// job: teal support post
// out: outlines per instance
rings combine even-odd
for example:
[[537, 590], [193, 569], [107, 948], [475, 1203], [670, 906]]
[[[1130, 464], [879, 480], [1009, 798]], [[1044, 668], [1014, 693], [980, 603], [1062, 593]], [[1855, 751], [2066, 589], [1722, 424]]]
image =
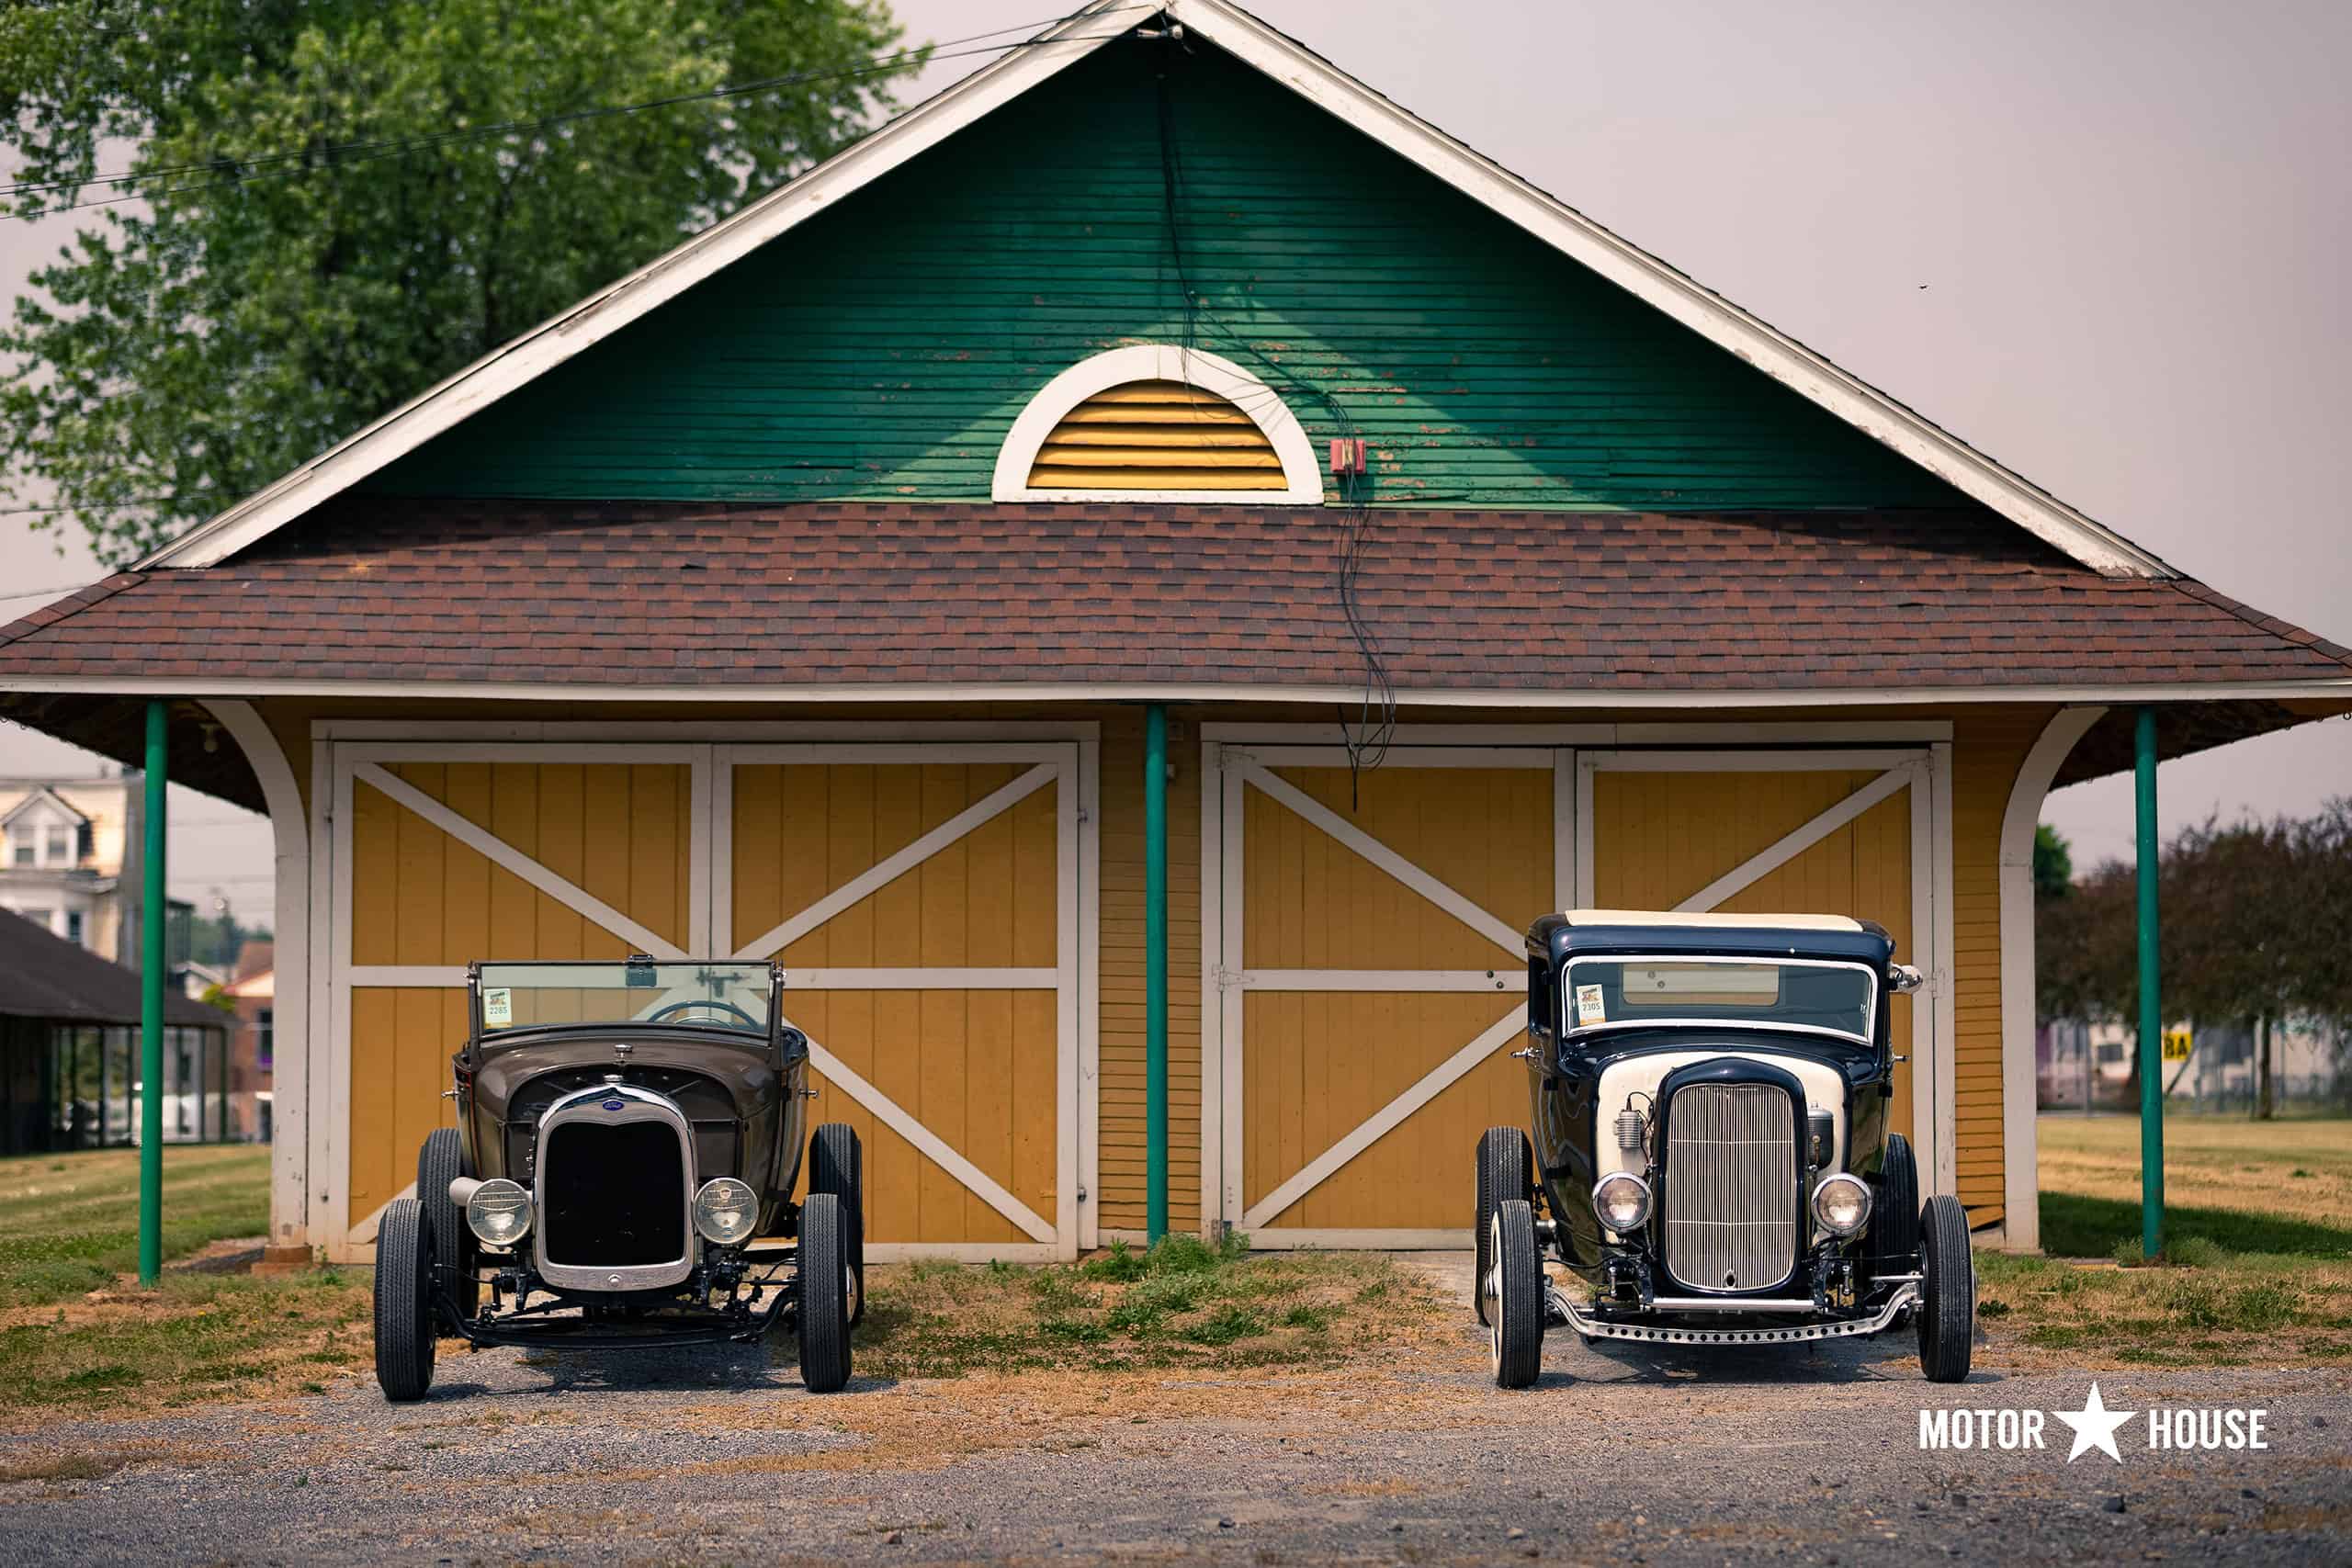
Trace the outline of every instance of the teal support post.
[[2161, 1252], [2164, 1196], [2163, 1080], [2161, 1057], [2162, 1015], [2160, 994], [2158, 883], [2159, 855], [2156, 781], [2157, 752], [2155, 717], [2154, 708], [2143, 705], [2137, 714], [2135, 742], [2139, 1042], [2142, 1132], [2143, 1257], [2153, 1260]]
[[1168, 1056], [1167, 844], [1166, 785], [1168, 770], [1165, 710], [1156, 703], [1147, 710], [1145, 774], [1145, 869], [1147, 1173], [1147, 1232], [1148, 1243], [1157, 1244], [1169, 1229], [1168, 1149]]
[[141, 1283], [153, 1283], [161, 1269], [161, 1232], [164, 999], [166, 978], [165, 940], [167, 908], [165, 867], [167, 754], [167, 704], [151, 699], [146, 709], [142, 900], [141, 1033], [139, 1273]]

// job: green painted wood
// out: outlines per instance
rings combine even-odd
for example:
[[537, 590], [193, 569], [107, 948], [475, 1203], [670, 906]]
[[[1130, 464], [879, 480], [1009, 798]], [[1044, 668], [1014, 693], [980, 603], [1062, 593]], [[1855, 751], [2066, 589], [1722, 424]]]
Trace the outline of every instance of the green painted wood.
[[1087, 355], [1131, 342], [1182, 340], [1186, 328], [1166, 221], [1155, 70], [1169, 63], [1185, 273], [1202, 304], [1193, 341], [1263, 376], [1318, 444], [1350, 420], [1373, 450], [1377, 504], [1669, 509], [1951, 505], [1959, 497], [1940, 481], [1203, 42], [1183, 52], [1139, 40], [1112, 46], [379, 474], [368, 488], [389, 493], [546, 498], [967, 501], [987, 498], [1000, 443], [1023, 404], [1053, 376]]

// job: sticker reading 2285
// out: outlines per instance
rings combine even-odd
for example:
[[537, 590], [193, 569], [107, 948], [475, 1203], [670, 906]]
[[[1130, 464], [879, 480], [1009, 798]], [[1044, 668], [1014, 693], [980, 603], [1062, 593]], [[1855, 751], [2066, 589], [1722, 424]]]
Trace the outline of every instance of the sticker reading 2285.
[[1599, 1025], [1606, 1021], [1602, 986], [1596, 984], [1577, 986], [1576, 990], [1576, 1002], [1578, 1026]]
[[506, 987], [488, 987], [482, 992], [482, 1015], [485, 1027], [499, 1028], [509, 1027], [512, 1023], [511, 989]]

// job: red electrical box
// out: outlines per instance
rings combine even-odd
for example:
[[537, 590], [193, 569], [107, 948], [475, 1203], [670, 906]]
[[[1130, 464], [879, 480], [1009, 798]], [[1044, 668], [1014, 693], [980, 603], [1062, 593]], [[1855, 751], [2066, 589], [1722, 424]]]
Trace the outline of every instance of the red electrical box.
[[1363, 437], [1331, 439], [1329, 446], [1330, 471], [1335, 475], [1362, 474], [1367, 471], [1367, 444]]

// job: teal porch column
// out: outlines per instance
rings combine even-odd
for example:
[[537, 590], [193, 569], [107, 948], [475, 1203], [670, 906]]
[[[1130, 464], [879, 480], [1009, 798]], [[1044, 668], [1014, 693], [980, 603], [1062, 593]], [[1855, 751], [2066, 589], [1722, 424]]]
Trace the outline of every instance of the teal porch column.
[[1145, 774], [1145, 866], [1147, 1172], [1147, 1242], [1156, 1245], [1169, 1231], [1168, 1134], [1167, 764], [1166, 717], [1163, 705], [1155, 703], [1147, 709]]
[[164, 1000], [166, 979], [165, 936], [168, 912], [165, 869], [168, 704], [158, 699], [148, 702], [145, 717], [144, 831], [142, 879], [141, 1033], [139, 1269], [141, 1283], [153, 1283], [161, 1269], [161, 1232]]
[[2143, 1258], [2154, 1259], [2161, 1251], [2164, 1194], [2163, 1082], [2161, 1055], [2163, 1023], [2160, 995], [2158, 879], [2160, 849], [2157, 820], [2155, 713], [2152, 706], [2138, 710], [2135, 737], [2136, 853], [2139, 1041], [2138, 1044], [2141, 1084]]

